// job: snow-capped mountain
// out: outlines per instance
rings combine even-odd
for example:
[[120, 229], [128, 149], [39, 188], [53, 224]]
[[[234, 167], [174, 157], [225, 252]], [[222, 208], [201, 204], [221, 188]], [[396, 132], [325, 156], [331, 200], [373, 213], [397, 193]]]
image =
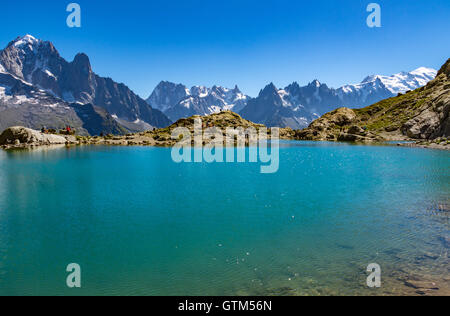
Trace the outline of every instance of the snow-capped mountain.
[[363, 80], [362, 84], [366, 84], [379, 80], [384, 84], [386, 88], [394, 94], [403, 93], [408, 92], [406, 91], [414, 90], [427, 84], [427, 83], [435, 78], [437, 74], [437, 70], [425, 67], [421, 67], [417, 69], [410, 72], [403, 72], [390, 76], [382, 76], [378, 75], [370, 76]]
[[316, 80], [301, 88], [296, 82], [283, 89], [278, 89], [272, 84], [263, 89], [258, 97], [249, 101], [247, 106], [239, 113], [246, 119], [269, 126], [291, 127], [295, 129], [307, 127], [313, 120], [326, 113], [340, 107], [361, 108], [372, 104], [384, 99], [395, 96], [399, 93], [404, 93], [410, 90], [414, 90], [425, 85], [436, 76], [437, 70], [422, 67], [408, 73], [404, 72], [390, 76], [384, 76], [376, 75], [367, 77], [359, 84], [347, 85], [337, 89], [330, 88]]
[[115, 82], [111, 79], [101, 77], [93, 72], [88, 56], [81, 53], [76, 55], [72, 62], [68, 62], [61, 57], [52, 43], [36, 39], [30, 35], [17, 38], [0, 52], [0, 71], [7, 73], [20, 80], [34, 86], [36, 91], [41, 90], [67, 103], [93, 104], [105, 110], [130, 130], [135, 131], [148, 129], [153, 126], [158, 127], [165, 127], [172, 122], [161, 112], [152, 108], [142, 99], [131, 91], [127, 86]]
[[320, 116], [314, 112], [313, 108], [309, 109], [301, 101], [306, 101], [303, 97], [301, 89], [308, 89], [313, 88], [317, 92], [320, 87], [317, 87], [315, 82], [310, 85], [302, 88], [296, 83], [289, 86], [284, 89], [277, 89], [273, 83], [270, 84], [263, 89], [256, 98], [249, 100], [247, 105], [240, 113], [243, 118], [256, 122], [264, 124], [270, 127], [290, 127], [294, 129], [298, 129], [308, 125], [313, 120]]
[[366, 80], [359, 84], [351, 85], [347, 85], [335, 90], [336, 95], [339, 99], [338, 105], [353, 108], [358, 108], [367, 106], [375, 103], [383, 99], [387, 99], [396, 95], [392, 91], [388, 89], [381, 79], [377, 76], [373, 76], [374, 79], [372, 81]]
[[231, 110], [237, 113], [244, 108], [249, 98], [241, 92], [237, 86], [233, 89], [230, 89], [218, 86], [214, 86], [210, 88], [202, 86], [195, 86], [190, 89], [181, 84], [176, 84], [166, 81], [162, 81], [155, 89], [147, 101], [152, 107], [161, 110], [173, 121], [194, 115], [206, 115], [219, 112], [222, 110]]
[[126, 132], [105, 110], [94, 106], [90, 104], [70, 104], [57, 97], [22, 80], [6, 72], [0, 68], [0, 131], [8, 127], [19, 125], [35, 129], [39, 129], [45, 127], [58, 129], [68, 125], [76, 129], [78, 134], [82, 135], [116, 134], [122, 134]]
[[[240, 91], [237, 86], [233, 89], [216, 86], [211, 87], [195, 86], [189, 89], [183, 85], [163, 81], [155, 89], [146, 102], [123, 84], [116, 83], [112, 79], [100, 77], [93, 72], [88, 56], [81, 53], [76, 55], [71, 63], [61, 57], [52, 43], [37, 39], [28, 34], [13, 41], [4, 49], [0, 51], [0, 128], [19, 123], [29, 127], [71, 124], [87, 131], [100, 131], [103, 127], [105, 132], [121, 130], [138, 131], [167, 126], [173, 121], [194, 115], [205, 115], [225, 110], [231, 110], [240, 114], [246, 119], [271, 126], [299, 128], [305, 127], [313, 120], [327, 112], [343, 106], [354, 108], [364, 107], [382, 100], [423, 86], [436, 76], [436, 70], [422, 67], [410, 72], [404, 72], [390, 76], [373, 75], [366, 78], [359, 84], [346, 85], [335, 90], [316, 80], [303, 87], [295, 82], [283, 89], [277, 89], [272, 83], [262, 90], [258, 97], [252, 99]], [[85, 104], [90, 104], [91, 108], [80, 108]]]
[[360, 107], [369, 105], [377, 102], [385, 98], [393, 97], [400, 93], [404, 93], [408, 91], [417, 89], [425, 85], [436, 77], [437, 71], [430, 68], [421, 67], [410, 72], [403, 72], [390, 76], [373, 75], [367, 77], [359, 84], [347, 85], [337, 89], [337, 93], [342, 101], [343, 106], [352, 107]]

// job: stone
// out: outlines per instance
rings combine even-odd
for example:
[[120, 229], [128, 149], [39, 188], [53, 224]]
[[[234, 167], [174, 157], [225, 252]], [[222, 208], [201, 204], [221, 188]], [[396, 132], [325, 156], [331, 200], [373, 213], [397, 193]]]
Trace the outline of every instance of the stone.
[[59, 135], [45, 134], [38, 131], [23, 127], [19, 126], [11, 127], [5, 130], [0, 136], [0, 145], [8, 145], [13, 144], [17, 146], [22, 145], [24, 146], [39, 145], [66, 144], [67, 141], [65, 137]]
[[436, 283], [428, 281], [410, 280], [408, 280], [404, 282], [405, 286], [410, 287], [415, 289], [430, 290], [439, 290], [439, 288]]
[[359, 135], [363, 135], [363, 137], [366, 133], [365, 130], [361, 127], [354, 125], [352, 126], [348, 129], [347, 133], [352, 134]]

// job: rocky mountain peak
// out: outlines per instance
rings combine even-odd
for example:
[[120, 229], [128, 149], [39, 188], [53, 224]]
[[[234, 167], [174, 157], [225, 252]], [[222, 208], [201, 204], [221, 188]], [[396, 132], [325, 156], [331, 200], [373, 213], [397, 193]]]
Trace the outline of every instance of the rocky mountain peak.
[[33, 46], [40, 44], [42, 41], [37, 39], [31, 35], [27, 34], [27, 35], [18, 37], [8, 45], [8, 47], [12, 46], [16, 47]]
[[376, 77], [376, 79], [374, 81], [376, 86], [378, 86], [385, 87], [385, 85], [381, 79], [382, 78]]
[[249, 98], [241, 92], [236, 84], [233, 90], [219, 85], [215, 85], [211, 87], [201, 86], [194, 86], [189, 89], [185, 86], [167, 82], [161, 82], [154, 90], [147, 101], [152, 107], [160, 110], [169, 117], [172, 121], [176, 121], [181, 118], [185, 118], [194, 115], [206, 115], [226, 110], [238, 112], [245, 107]]
[[[111, 79], [98, 76], [94, 73], [88, 56], [83, 53], [77, 54], [72, 62], [68, 62], [60, 56], [58, 52], [51, 42], [39, 40], [30, 35], [25, 35], [14, 40], [4, 49], [0, 51], [0, 70], [2, 74], [9, 74], [34, 87], [34, 91], [44, 90], [47, 94], [58, 99], [59, 105], [64, 102], [75, 103], [90, 103], [105, 110], [127, 128], [131, 131], [145, 130], [150, 126], [161, 127], [168, 126], [171, 122], [162, 112], [152, 109], [149, 105], [126, 86], [115, 82]], [[37, 106], [34, 113], [43, 112]], [[7, 80], [0, 78], [0, 86]], [[44, 97], [37, 96], [38, 101]], [[8, 83], [8, 89], [12, 86]]]
[[292, 94], [299, 94], [300, 90], [301, 89], [299, 84], [297, 83], [299, 82], [293, 82], [293, 83], [289, 85], [284, 89], [288, 92]]
[[278, 90], [274, 84], [272, 82], [266, 86], [262, 91], [261, 89], [260, 96], [276, 95], [274, 94], [278, 95]]
[[316, 79], [312, 81], [309, 85], [315, 87], [319, 88], [321, 85], [320, 81]]
[[82, 53], [80, 53], [76, 55], [72, 63], [73, 66], [80, 69], [85, 73], [91, 73], [92, 71], [91, 64], [89, 58], [86, 54]]

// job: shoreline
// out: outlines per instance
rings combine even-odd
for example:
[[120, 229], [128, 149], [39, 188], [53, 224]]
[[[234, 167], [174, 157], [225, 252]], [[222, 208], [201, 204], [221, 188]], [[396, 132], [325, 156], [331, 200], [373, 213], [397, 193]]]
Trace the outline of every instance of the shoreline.
[[[176, 143], [176, 141], [156, 141], [153, 139], [139, 140], [133, 139], [119, 139], [115, 138], [111, 139], [100, 138], [93, 137], [93, 140], [67, 141], [64, 145], [63, 143], [55, 144], [40, 144], [38, 143], [22, 144], [0, 145], [0, 149], [5, 150], [14, 150], [27, 149], [31, 150], [46, 147], [51, 147], [55, 146], [60, 147], [74, 147], [90, 145], [97, 146], [134, 147], [144, 147], [167, 148], [173, 147]], [[411, 140], [411, 142], [403, 143], [397, 143], [391, 141], [381, 142], [353, 142], [335, 141], [332, 143], [371, 146], [378, 145], [394, 146], [410, 148], [416, 148], [440, 150], [450, 150], [450, 143], [440, 143], [440, 144], [431, 142], [415, 141]], [[293, 138], [280, 138], [280, 140], [284, 140], [300, 142], [311, 142], [306, 140], [300, 140]], [[312, 141], [317, 143], [324, 142], [322, 141]], [[228, 146], [224, 144], [223, 148], [227, 148]], [[245, 147], [249, 147], [247, 142]]]
[[[85, 145], [124, 146], [163, 147], [172, 147], [180, 143], [181, 139], [173, 139], [172, 135], [175, 128], [182, 127], [190, 132], [190, 137], [191, 145], [194, 145], [195, 131], [193, 127], [193, 118], [178, 121], [178, 122], [171, 127], [136, 133], [131, 133], [124, 135], [84, 136], [57, 134], [49, 134], [19, 126], [7, 128], [0, 136], [0, 148], [4, 150], [19, 149], [32, 149], [43, 146], [54, 145], [78, 146]], [[437, 138], [433, 140], [426, 140], [412, 139], [405, 136], [397, 135], [385, 135], [378, 139], [351, 140], [337, 139], [331, 140], [298, 138], [298, 131], [287, 128], [279, 128], [278, 139], [281, 141], [286, 140], [302, 142], [303, 141], [311, 141], [316, 142], [325, 141], [338, 144], [371, 145], [388, 145], [404, 147], [433, 149], [444, 150], [450, 150], [450, 139], [445, 137]], [[244, 120], [233, 113], [222, 113], [208, 117], [207, 126], [219, 126], [221, 130], [229, 128], [252, 128], [259, 133], [259, 129], [263, 127]], [[203, 146], [207, 144], [215, 142], [215, 137], [208, 133], [207, 129], [202, 135], [202, 142]], [[266, 132], [258, 136], [264, 135], [264, 139], [270, 140], [272, 137], [272, 129], [268, 128]], [[230, 147], [226, 141], [227, 134], [223, 131], [223, 147]], [[245, 136], [245, 147], [249, 146], [250, 142], [249, 138]], [[238, 140], [234, 138], [234, 147], [238, 146]], [[185, 134], [186, 142], [190, 143]]]
[[416, 141], [412, 143], [398, 143], [397, 145], [401, 147], [418, 148], [428, 149], [443, 150], [450, 150], [450, 144], [448, 141], [443, 143], [426, 142], [420, 141]]

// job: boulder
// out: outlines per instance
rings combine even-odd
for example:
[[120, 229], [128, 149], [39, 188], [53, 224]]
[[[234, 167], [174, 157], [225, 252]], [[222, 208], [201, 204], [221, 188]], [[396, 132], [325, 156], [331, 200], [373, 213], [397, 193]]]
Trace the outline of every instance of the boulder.
[[329, 122], [335, 124], [339, 126], [344, 126], [350, 124], [356, 117], [356, 115], [354, 111], [348, 108], [340, 108], [330, 113], [331, 114], [328, 118]]
[[31, 145], [46, 145], [61, 144], [65, 144], [69, 141], [65, 137], [57, 135], [48, 134], [44, 134], [38, 131], [23, 127], [18, 126], [14, 127], [11, 127], [5, 130], [0, 136], [0, 145], [3, 146], [12, 146], [10, 145], [18, 146], [22, 145], [26, 146]]
[[352, 134], [365, 136], [366, 134], [365, 130], [361, 127], [356, 125], [352, 125], [348, 130], [347, 133]]

